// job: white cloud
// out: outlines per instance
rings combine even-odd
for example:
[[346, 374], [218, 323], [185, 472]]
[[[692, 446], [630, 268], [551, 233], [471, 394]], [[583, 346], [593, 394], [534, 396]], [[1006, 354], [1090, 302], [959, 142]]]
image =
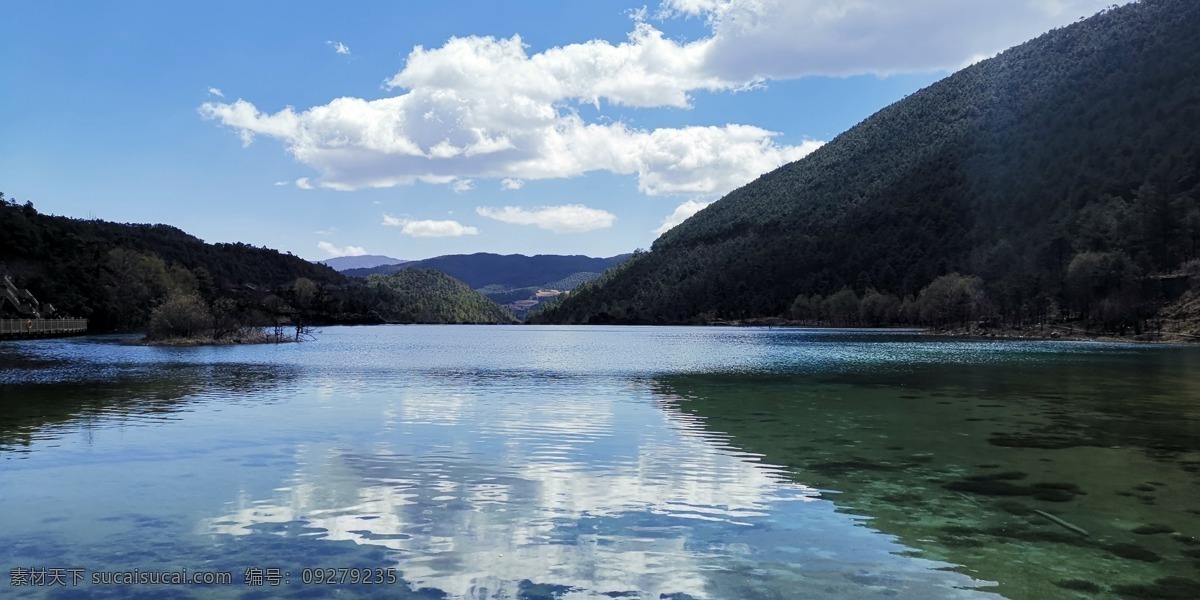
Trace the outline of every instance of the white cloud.
[[659, 14], [659, 18], [667, 18], [677, 15], [693, 16], [706, 15], [715, 11], [723, 5], [728, 3], [727, 0], [664, 0], [661, 5]]
[[646, 130], [620, 123], [588, 123], [563, 102], [612, 102], [634, 106], [689, 106], [688, 91], [734, 89], [743, 83], [718, 80], [701, 72], [707, 41], [684, 44], [668, 39], [648, 24], [638, 23], [627, 41], [619, 44], [597, 41], [558, 47], [530, 56], [520, 38], [498, 39], [487, 37], [453, 38], [439, 49], [414, 48], [404, 69], [388, 80], [389, 87], [409, 90], [399, 95], [377, 100], [343, 98], [300, 112], [288, 107], [271, 115], [248, 102], [206, 103], [199, 112], [237, 130], [245, 145], [261, 134], [281, 140], [295, 158], [322, 173], [315, 185], [338, 190], [391, 187], [420, 181], [435, 184], [482, 178], [521, 180], [576, 177], [595, 170], [637, 176], [640, 190], [647, 194], [723, 193], [814, 148], [812, 142], [793, 147], [773, 141], [774, 133], [755, 127], [735, 125]]
[[525, 182], [523, 180], [514, 178], [504, 178], [501, 182], [501, 189], [506, 190], [518, 190], [524, 187]]
[[388, 226], [399, 227], [403, 234], [413, 237], [457, 237], [467, 235], [476, 235], [480, 232], [476, 227], [465, 226], [455, 220], [413, 220], [405, 218], [400, 218], [385, 214], [383, 218], [383, 224]]
[[310, 182], [309, 178], [305, 177], [295, 179], [295, 184], [298, 188], [308, 190], [314, 189], [314, 186]]
[[576, 177], [592, 171], [637, 175], [639, 190], [648, 195], [685, 193], [723, 194], [778, 166], [803, 157], [821, 144], [812, 140], [793, 146], [774, 142], [775, 133], [752, 126], [693, 127], [646, 130], [631, 128], [622, 123], [603, 124], [586, 123], [577, 114], [560, 112], [549, 101], [541, 105], [526, 103], [532, 112], [523, 115], [509, 102], [498, 108], [482, 94], [474, 98], [455, 97], [453, 93], [433, 98], [425, 90], [373, 101], [345, 97], [298, 114], [289, 108], [270, 116], [242, 100], [229, 104], [204, 104], [202, 113], [238, 129], [245, 144], [260, 134], [282, 139], [297, 159], [321, 171], [317, 186], [339, 190], [391, 187], [420, 181], [433, 184], [446, 184], [471, 178], [539, 179]]
[[210, 95], [218, 97], [223, 98], [225, 97], [224, 93], [218, 88], [214, 87], [209, 87], [207, 91]]
[[506, 206], [502, 208], [476, 207], [476, 213], [481, 216], [510, 224], [531, 225], [557, 233], [578, 233], [611, 227], [616, 220], [616, 216], [606, 211], [577, 204], [569, 205], [539, 207], [532, 210], [514, 206]]
[[676, 208], [672, 214], [666, 217], [660, 227], [652, 231], [657, 235], [661, 235], [667, 231], [680, 224], [707, 206], [712, 203], [696, 200], [688, 200]]
[[774, 133], [753, 126], [727, 125], [723, 127], [689, 127], [681, 129], [659, 129], [652, 132], [637, 132], [613, 145], [613, 153], [637, 147], [637, 152], [628, 158], [638, 176], [638, 189], [648, 195], [679, 194], [724, 194], [779, 166], [802, 158], [821, 146], [823, 142], [809, 140], [795, 146], [777, 144], [772, 140]]
[[322, 241], [316, 245], [319, 249], [327, 253], [332, 257], [359, 256], [367, 254], [366, 250], [362, 247], [354, 246], [338, 247], [328, 242]]
[[335, 235], [341, 231], [338, 227], [334, 226], [326, 230], [318, 230], [313, 232], [314, 234], [327, 237], [331, 237]]
[[351, 53], [348, 47], [343, 43], [339, 41], [327, 41], [326, 44], [334, 49], [335, 53], [342, 55], [350, 55]]
[[474, 188], [474, 182], [470, 179], [457, 179], [450, 184], [452, 189], [455, 193], [460, 194], [469, 191]]
[[703, 17], [710, 34], [692, 41], [671, 40], [636, 12], [634, 28], [623, 43], [592, 40], [529, 53], [521, 38], [453, 37], [439, 48], [414, 47], [404, 67], [385, 83], [398, 94], [377, 100], [344, 97], [302, 111], [288, 107], [271, 114], [246, 101], [204, 103], [199, 113], [236, 130], [246, 145], [261, 134], [281, 141], [296, 160], [320, 172], [313, 185], [338, 190], [391, 187], [419, 182], [442, 185], [483, 178], [516, 181], [577, 177], [595, 171], [636, 176], [639, 190], [646, 194], [723, 194], [768, 171], [812, 152], [821, 142], [781, 143], [773, 132], [747, 124], [641, 129], [622, 122], [584, 120], [571, 104], [604, 102], [634, 107], [689, 107], [694, 91], [719, 92], [753, 88], [768, 80], [817, 75], [881, 74], [953, 68], [1103, 8], [1109, 0], [852, 0], [665, 0], [658, 14]]
[[540, 103], [571, 99], [596, 104], [603, 100], [627, 106], [647, 107], [670, 106], [685, 108], [689, 106], [688, 92], [695, 90], [718, 91], [742, 87], [745, 83], [712, 76], [704, 69], [710, 38], [683, 44], [666, 38], [663, 33], [645, 22], [638, 22], [626, 41], [616, 44], [598, 40], [552, 48], [530, 56], [520, 35], [505, 39], [477, 37], [452, 38], [441, 47], [429, 50], [419, 45], [409, 54], [405, 68], [387, 81], [388, 87], [412, 90], [456, 90], [472, 97], [482, 91], [490, 98], [511, 98], [518, 103], [533, 102], [527, 108], [540, 113]]
[[285, 186], [289, 185], [290, 182], [286, 181], [275, 181], [273, 184], [274, 186], [279, 187]]
[[664, 14], [704, 15], [713, 33], [705, 70], [712, 77], [735, 80], [780, 79], [812, 75], [886, 74], [958, 68], [976, 55], [988, 56], [1083, 16], [1089, 16], [1113, 4], [1112, 0], [908, 0], [901, 2], [891, 0], [666, 0], [662, 4]]

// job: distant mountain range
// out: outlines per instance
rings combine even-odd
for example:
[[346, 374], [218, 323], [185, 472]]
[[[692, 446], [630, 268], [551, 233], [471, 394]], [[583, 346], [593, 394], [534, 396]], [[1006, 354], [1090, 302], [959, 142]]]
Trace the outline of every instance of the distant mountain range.
[[345, 269], [342, 274], [353, 277], [367, 277], [371, 275], [389, 275], [410, 269], [432, 269], [446, 274], [465, 283], [494, 302], [508, 307], [519, 315], [556, 296], [537, 293], [542, 289], [568, 291], [597, 278], [606, 270], [622, 263], [633, 255], [625, 254], [604, 258], [596, 258], [579, 255], [502, 255], [490, 253], [477, 253], [466, 255], [446, 255], [423, 260], [358, 269]]
[[364, 277], [373, 274], [392, 274], [407, 268], [433, 269], [447, 274], [465, 283], [475, 290], [491, 286], [502, 289], [512, 289], [541, 286], [553, 282], [564, 280], [578, 273], [600, 273], [625, 261], [632, 254], [626, 254], [605, 258], [596, 258], [579, 255], [543, 255], [527, 256], [518, 254], [504, 255], [489, 253], [477, 253], [466, 255], [447, 255], [422, 260], [358, 269], [347, 269], [342, 272], [348, 276]]
[[410, 261], [379, 255], [362, 255], [360, 256], [349, 256], [332, 258], [315, 262], [326, 265], [339, 272], [344, 272], [351, 269], [367, 269], [387, 265], [396, 265]]

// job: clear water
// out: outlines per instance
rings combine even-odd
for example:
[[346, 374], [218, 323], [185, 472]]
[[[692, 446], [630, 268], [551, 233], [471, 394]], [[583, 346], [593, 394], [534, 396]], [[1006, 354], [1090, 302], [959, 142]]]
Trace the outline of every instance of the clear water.
[[[31, 598], [362, 598], [903, 598], [1200, 597], [1200, 348], [1073, 343], [971, 342], [892, 333], [749, 329], [411, 326], [324, 329], [315, 342], [275, 346], [152, 348], [122, 344], [119, 336], [0, 343], [0, 597]], [[91, 584], [106, 572], [180, 572], [230, 573], [227, 585]], [[325, 569], [394, 569], [395, 583], [317, 584]], [[14, 571], [62, 569], [66, 585], [14, 585]], [[246, 585], [245, 578], [268, 568], [280, 584]]]

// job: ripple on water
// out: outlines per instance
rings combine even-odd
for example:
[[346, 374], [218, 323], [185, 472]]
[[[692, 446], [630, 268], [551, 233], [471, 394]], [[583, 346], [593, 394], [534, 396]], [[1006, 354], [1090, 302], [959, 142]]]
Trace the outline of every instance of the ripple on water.
[[[923, 460], [921, 434], [901, 436], [878, 421], [885, 405], [837, 419], [812, 409], [811, 386], [845, 397], [830, 403], [852, 409], [859, 384], [887, 392], [909, 377], [904, 411], [928, 415], [927, 371], [951, 365], [1035, 365], [1054, 355], [1048, 347], [963, 344], [841, 333], [752, 330], [526, 328], [333, 328], [317, 342], [283, 348], [173, 349], [169, 351], [99, 344], [50, 346], [39, 359], [82, 365], [75, 380], [64, 370], [44, 381], [14, 376], [26, 403], [40, 390], [60, 401], [61, 415], [29, 417], [25, 431], [34, 466], [0, 473], [6, 491], [0, 509], [35, 518], [36, 527], [0, 516], [0, 535], [64, 540], [62, 557], [96, 562], [99, 547], [135, 552], [134, 530], [153, 551], [126, 558], [139, 564], [199, 563], [243, 568], [268, 560], [293, 569], [333, 564], [396, 566], [404, 580], [393, 592], [461, 597], [673, 597], [677, 598], [860, 597], [937, 598], [978, 596], [980, 581], [940, 570], [954, 565], [904, 554], [912, 550], [815, 488], [843, 490], [845, 481], [865, 472], [883, 478], [916, 474], [945, 483], [974, 475], [945, 466], [942, 452]], [[144, 525], [118, 519], [93, 532], [80, 527], [84, 519], [53, 520], [76, 506], [50, 480], [53, 473], [86, 488], [94, 502], [84, 514], [101, 514], [115, 498], [163, 521]], [[744, 380], [662, 389], [663, 376], [736, 373]], [[731, 418], [697, 406], [727, 399]], [[1094, 358], [1125, 351], [1088, 348], [1068, 351]], [[1030, 485], [1050, 481], [1028, 467]], [[1143, 535], [1157, 544], [1171, 540], [1163, 533]], [[876, 455], [876, 446], [905, 448]], [[971, 464], [1008, 463], [971, 457]], [[1011, 382], [993, 380], [990, 394]], [[158, 472], [137, 461], [155, 459]]]

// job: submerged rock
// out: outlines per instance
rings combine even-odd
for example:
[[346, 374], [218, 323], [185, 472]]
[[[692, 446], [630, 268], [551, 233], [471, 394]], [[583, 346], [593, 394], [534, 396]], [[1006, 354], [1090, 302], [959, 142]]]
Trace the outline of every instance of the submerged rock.
[[1033, 493], [1033, 497], [1038, 500], [1049, 502], [1067, 502], [1075, 499], [1075, 494], [1068, 491], [1056, 489], [1039, 489]]
[[1182, 577], [1167, 577], [1156, 580], [1153, 584], [1135, 585], [1123, 585], [1113, 588], [1115, 592], [1123, 598], [1134, 599], [1192, 600], [1200, 597], [1200, 582]]
[[1103, 588], [1097, 584], [1089, 581], [1077, 579], [1055, 581], [1055, 585], [1061, 588], [1092, 594], [1095, 594], [1103, 591]]
[[1175, 531], [1172, 527], [1161, 524], [1148, 524], [1137, 527], [1131, 531], [1135, 534], [1143, 535], [1166, 534], [1175, 533]]
[[1033, 494], [1033, 488], [1026, 486], [1016, 485], [1002, 480], [960, 480], [945, 484], [945, 488], [952, 491], [991, 496], [1027, 496]]
[[1146, 548], [1133, 544], [1123, 543], [1106, 546], [1106, 550], [1118, 557], [1145, 562], [1157, 562], [1161, 561], [1161, 556], [1154, 552]]
[[997, 502], [996, 506], [1008, 513], [1017, 516], [1027, 516], [1035, 514], [1033, 509], [1020, 502], [1009, 500], [1004, 500]]
[[816, 473], [827, 476], [837, 476], [862, 471], [887, 472], [900, 470], [900, 467], [871, 461], [861, 457], [853, 457], [849, 461], [833, 461], [810, 464], [807, 469]]
[[1024, 479], [1028, 474], [1017, 471], [1009, 471], [991, 474], [974, 475], [945, 485], [946, 489], [958, 492], [965, 492], [979, 495], [1012, 497], [1019, 496], [1031, 496], [1037, 500], [1052, 502], [1067, 502], [1072, 500], [1078, 495], [1085, 495], [1084, 491], [1076, 484], [1067, 482], [1041, 482], [1026, 486], [1009, 482]]

